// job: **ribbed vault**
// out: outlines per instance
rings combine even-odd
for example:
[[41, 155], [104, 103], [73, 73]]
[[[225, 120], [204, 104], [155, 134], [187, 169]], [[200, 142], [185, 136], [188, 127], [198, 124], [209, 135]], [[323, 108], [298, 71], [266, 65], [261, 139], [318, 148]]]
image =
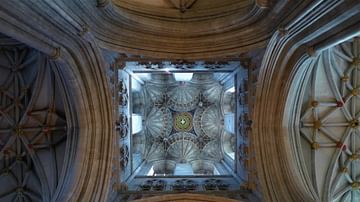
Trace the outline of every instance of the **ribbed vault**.
[[[359, 27], [359, 2], [354, 0], [344, 1], [273, 1], [259, 0], [255, 2], [249, 1], [253, 6], [234, 7], [233, 15], [224, 18], [220, 17], [211, 23], [207, 19], [189, 18], [188, 26], [185, 30], [180, 26], [172, 26], [173, 22], [161, 25], [162, 19], [156, 19], [152, 12], [151, 19], [125, 9], [115, 1], [102, 0], [94, 1], [83, 0], [75, 1], [60, 0], [56, 1], [4, 1], [0, 6], [0, 31], [29, 45], [52, 57], [59, 64], [64, 65], [61, 71], [71, 74], [61, 83], [56, 77], [55, 68], [42, 68], [43, 80], [23, 69], [25, 73], [14, 73], [13, 67], [7, 67], [15, 57], [3, 56], [4, 50], [0, 54], [5, 65], [0, 67], [5, 88], [1, 89], [2, 113], [1, 130], [5, 135], [1, 136], [1, 158], [13, 163], [10, 171], [19, 175], [19, 167], [31, 167], [34, 172], [22, 173], [32, 180], [31, 188], [18, 188], [25, 183], [5, 183], [12, 187], [0, 196], [5, 197], [9, 194], [14, 197], [35, 197], [41, 192], [46, 200], [64, 201], [69, 200], [102, 201], [107, 199], [109, 190], [118, 191], [119, 187], [109, 175], [118, 172], [112, 165], [116, 150], [115, 119], [112, 115], [110, 93], [104, 70], [106, 66], [100, 48], [157, 58], [188, 59], [216, 58], [239, 54], [268, 45], [260, 74], [255, 106], [253, 125], [249, 126], [256, 156], [258, 173], [261, 183], [264, 200], [273, 201], [306, 201], [319, 200], [319, 194], [340, 199], [352, 197], [358, 188], [355, 165], [358, 161], [350, 143], [345, 137], [353, 137], [357, 130], [356, 111], [357, 104], [352, 104], [358, 95], [356, 82], [349, 77], [348, 82], [339, 78], [338, 73], [345, 73], [344, 68], [337, 72], [331, 65], [323, 68], [324, 77], [330, 77], [328, 72], [335, 78], [330, 86], [329, 81], [324, 82], [324, 93], [329, 93], [328, 100], [319, 100], [318, 107], [308, 105], [311, 100], [304, 100], [304, 112], [308, 108], [329, 108], [319, 113], [321, 118], [327, 112], [337, 116], [332, 117], [337, 129], [333, 128], [340, 135], [330, 138], [323, 132], [331, 127], [322, 119], [315, 123], [316, 113], [312, 113], [301, 122], [298, 119], [296, 128], [319, 128], [321, 135], [316, 135], [316, 153], [329, 152], [329, 173], [324, 190], [336, 190], [334, 195], [319, 191], [315, 186], [321, 187], [321, 183], [314, 183], [303, 175], [313, 166], [297, 169], [300, 161], [294, 157], [293, 140], [288, 136], [287, 113], [294, 105], [284, 110], [287, 96], [292, 95], [289, 89], [296, 74], [299, 70], [297, 64], [303, 63], [306, 58], [313, 57], [316, 52], [353, 34]], [[53, 167], [61, 164], [61, 158], [57, 158], [57, 163], [43, 164], [42, 159], [47, 158], [41, 151], [57, 156], [57, 151], [50, 151], [47, 140], [49, 131], [63, 127], [71, 119], [64, 108], [69, 97], [75, 99], [77, 108], [76, 114], [82, 117], [78, 126], [68, 127], [64, 130], [57, 130], [64, 133], [71, 129], [79, 132], [79, 137], [68, 142], [69, 135], [63, 135], [64, 141], [72, 145], [78, 141], [80, 145], [71, 151], [75, 153], [67, 158], [70, 162], [76, 158], [76, 163], [70, 179], [68, 174], [65, 182], [68, 186], [57, 193], [54, 189], [57, 180], [51, 181], [56, 176]], [[74, 95], [52, 101], [52, 96], [45, 96], [44, 100], [36, 98], [35, 93], [41, 96], [54, 90], [54, 96], [58, 98], [63, 85], [68, 82], [71, 84]], [[16, 75], [10, 77], [19, 78], [24, 74], [28, 76], [21, 85], [16, 81], [9, 91], [6, 80], [10, 74]], [[164, 144], [156, 143], [146, 153], [158, 152], [164, 154]], [[17, 177], [9, 177], [9, 168], [1, 171], [0, 180], [11, 181]], [[184, 14], [190, 16], [191, 10], [202, 4], [197, 1]], [[351, 55], [348, 48], [338, 60], [344, 60]], [[348, 168], [347, 172], [338, 172], [336, 165]], [[31, 84], [33, 80], [45, 84], [41, 88]], [[191, 20], [207, 21], [200, 26]], [[168, 97], [164, 96], [160, 105], [167, 103]], [[310, 137], [313, 131], [307, 131], [302, 135]], [[40, 183], [36, 176], [40, 173], [43, 178]], [[339, 159], [330, 155], [337, 152]], [[315, 143], [311, 136], [307, 142]], [[191, 200], [189, 195], [180, 197]], [[182, 15], [177, 9], [173, 9], [178, 15]], [[326, 149], [320, 140], [328, 144]], [[342, 144], [334, 145], [335, 139]], [[48, 61], [48, 67], [55, 63]], [[303, 86], [310, 90], [315, 87]], [[46, 124], [52, 127], [43, 129]], [[349, 116], [355, 110], [355, 116]], [[20, 140], [20, 146], [14, 143]], [[16, 158], [16, 154], [20, 154], [21, 158]], [[273, 36], [269, 44], [269, 36]], [[34, 60], [27, 57], [26, 61]], [[9, 146], [9, 152], [4, 148]]]
[[[352, 61], [351, 56], [355, 57], [353, 48], [340, 46], [333, 49], [332, 47], [357, 35], [359, 31], [359, 2], [355, 1], [342, 2], [338, 1], [325, 2], [316, 2], [306, 9], [306, 14], [297, 17], [296, 20], [286, 26], [286, 32], [277, 32], [273, 37], [264, 56], [258, 81], [251, 137], [254, 143], [256, 162], [261, 186], [263, 190], [264, 199], [268, 201], [329, 201], [343, 197], [354, 197], [357, 187], [355, 182], [351, 188], [353, 170], [349, 174], [350, 178], [339, 170], [344, 165], [348, 167], [357, 161], [347, 161], [354, 151], [345, 138], [357, 132], [355, 120], [353, 129], [351, 120], [357, 119], [356, 106], [354, 109], [353, 100], [357, 99], [355, 95], [357, 84], [352, 81], [357, 73], [351, 65]], [[338, 16], [339, 12], [344, 12], [349, 15]], [[348, 73], [349, 79], [340, 79]], [[342, 150], [346, 144], [346, 151]]]
[[0, 201], [48, 201], [58, 195], [60, 185], [64, 179], [65, 168], [69, 162], [69, 145], [68, 140], [72, 140], [74, 134], [72, 130], [73, 124], [69, 119], [69, 102], [66, 98], [67, 90], [61, 79], [60, 68], [59, 64], [49, 59], [49, 57], [12, 39], [0, 35], [0, 151]]
[[359, 153], [359, 107], [358, 92], [360, 77], [359, 71], [360, 65], [360, 38], [355, 38], [353, 40], [329, 49], [323, 52], [317, 57], [311, 61], [305, 63], [303, 68], [309, 68], [310, 74], [306, 86], [303, 93], [303, 102], [301, 108], [301, 112], [299, 127], [300, 141], [299, 150], [303, 152], [304, 169], [306, 169], [311, 180], [312, 185], [316, 191], [319, 197], [326, 201], [358, 201], [360, 196], [357, 190], [360, 188], [358, 159]]

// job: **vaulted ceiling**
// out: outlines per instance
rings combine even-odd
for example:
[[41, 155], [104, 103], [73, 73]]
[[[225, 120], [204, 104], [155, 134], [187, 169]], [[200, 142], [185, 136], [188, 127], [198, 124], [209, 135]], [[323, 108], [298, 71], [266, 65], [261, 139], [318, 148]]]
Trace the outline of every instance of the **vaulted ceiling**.
[[[103, 44], [116, 50], [151, 57], [167, 59], [171, 58], [182, 59], [195, 59], [231, 56], [235, 56], [259, 48], [265, 47], [273, 32], [279, 29], [281, 20], [294, 14], [295, 10], [302, 7], [304, 2], [297, 2], [258, 0], [243, 0], [239, 1], [233, 0], [218, 1], [214, 0], [199, 0], [195, 1], [185, 0], [161, 0], [145, 1], [115, 0], [111, 1], [105, 0], [98, 4], [99, 8], [95, 11], [93, 7], [88, 7], [88, 16], [96, 20], [86, 23]], [[97, 23], [97, 19], [103, 19], [102, 24]], [[78, 4], [85, 4], [83, 0]]]
[[[358, 200], [359, 184], [358, 169], [358, 78], [358, 51], [351, 40], [359, 35], [360, 13], [360, 2], [355, 0], [302, 1], [276, 0], [237, 1], [193, 0], [146, 1], [107, 0], [3, 1], [0, 5], [0, 33], [19, 41], [13, 49], [11, 40], [1, 40], [0, 62], [1, 123], [0, 150], [1, 170], [0, 181], [7, 186], [0, 190], [0, 197], [21, 200], [27, 197], [32, 200], [77, 201], [102, 201], [108, 199], [109, 193], [115, 194], [126, 187], [113, 181], [116, 169], [113, 164], [118, 156], [124, 164], [129, 150], [116, 148], [117, 137], [110, 84], [105, 72], [111, 64], [121, 69], [121, 64], [103, 56], [104, 50], [114, 53], [125, 53], [130, 57], [177, 60], [216, 60], [236, 57], [251, 56], [254, 50], [267, 47], [264, 58], [254, 66], [251, 60], [242, 60], [254, 76], [248, 79], [249, 89], [254, 88], [248, 98], [238, 97], [239, 102], [251, 100], [248, 119], [245, 115], [246, 125], [241, 126], [251, 144], [237, 148], [240, 154], [245, 154], [256, 163], [251, 167], [247, 158], [237, 159], [250, 168], [259, 185], [245, 184], [245, 188], [261, 191], [263, 199], [267, 201], [301, 201]], [[297, 88], [311, 77], [311, 82]], [[336, 61], [326, 59], [330, 54]]]
[[0, 173], [0, 201], [47, 201], [57, 197], [63, 188], [60, 182], [64, 180], [64, 172], [68, 172], [69, 156], [73, 154], [69, 145], [70, 140], [75, 144], [72, 127], [76, 125], [72, 119], [70, 112], [71, 107], [68, 99], [66, 87], [62, 82], [62, 75], [59, 70], [60, 65], [45, 55], [25, 45], [0, 34], [0, 42], [1, 46], [0, 53]]
[[308, 182], [318, 198], [324, 201], [357, 201], [360, 197], [358, 190], [360, 189], [359, 174], [360, 174], [358, 161], [359, 159], [359, 92], [360, 42], [360, 38], [357, 37], [348, 41], [324, 51], [318, 56], [304, 63], [303, 68], [308, 68], [310, 71], [304, 84], [302, 95], [303, 101], [302, 105], [298, 106], [301, 110], [300, 119], [298, 124], [299, 130], [297, 134], [293, 134], [298, 142], [297, 152], [301, 155], [299, 158], [302, 163], [303, 172], [309, 177]]
[[[171, 160], [176, 162], [191, 163], [197, 160], [210, 160], [216, 162], [220, 161], [223, 157], [222, 149], [222, 138], [224, 130], [223, 114], [221, 104], [221, 97], [224, 91], [223, 87], [213, 77], [213, 73], [207, 74], [207, 78], [204, 79], [204, 73], [195, 73], [190, 81], [186, 82], [180, 82], [175, 80], [172, 74], [165, 74], [154, 77], [145, 83], [143, 91], [146, 100], [145, 111], [145, 123], [144, 130], [146, 141], [146, 145], [144, 158], [148, 161], [161, 160]], [[187, 128], [176, 127], [178, 122], [181, 126], [181, 120], [184, 120], [183, 124], [189, 122]], [[165, 84], [163, 77], [170, 77]]]
[[[226, 27], [237, 22], [241, 19], [234, 21], [236, 17], [247, 16], [255, 6], [255, 1], [251, 0], [240, 0], [242, 1], [230, 0], [219, 1], [213, 0], [154, 0], [150, 1], [136, 0], [135, 1], [129, 0], [114, 0], [113, 2], [120, 10], [123, 15], [127, 15], [136, 18], [132, 20], [136, 20], [144, 26], [147, 22], [151, 22], [164, 25], [171, 24], [178, 27], [167, 28], [170, 30], [176, 31], [176, 29], [184, 31], [181, 33], [186, 35], [185, 31], [189, 32], [188, 34], [197, 30], [188, 29], [201, 25], [204, 29], [205, 27], [203, 23], [209, 23], [214, 25], [208, 27], [209, 30], [216, 28], [215, 25]], [[148, 26], [152, 26], [152, 29], [154, 24], [148, 24]], [[217, 30], [221, 32], [225, 30]], [[225, 24], [218, 24], [221, 22]]]

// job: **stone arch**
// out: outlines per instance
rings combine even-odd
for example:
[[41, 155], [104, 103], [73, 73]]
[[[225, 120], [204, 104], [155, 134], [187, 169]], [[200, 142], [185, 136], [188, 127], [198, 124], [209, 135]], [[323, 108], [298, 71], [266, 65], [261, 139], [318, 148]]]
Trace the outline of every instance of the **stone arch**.
[[[337, 9], [347, 9], [345, 5], [337, 4], [326, 5], [319, 3], [316, 7], [312, 7], [304, 11], [308, 17], [312, 16], [318, 20], [299, 17], [274, 34], [268, 45], [262, 64], [258, 81], [259, 82], [254, 110], [254, 119], [251, 138], [254, 144], [256, 163], [260, 182], [263, 193], [264, 199], [270, 201], [318, 201], [319, 199], [314, 190], [308, 183], [303, 171], [295, 150], [296, 146], [294, 140], [290, 135], [293, 126], [289, 122], [292, 113], [293, 105], [289, 104], [297, 101], [298, 97], [294, 96], [296, 93], [292, 87], [298, 84], [304, 77], [299, 76], [304, 70], [301, 66], [307, 59], [315, 56], [325, 48], [337, 43], [342, 40], [351, 37], [360, 30], [353, 25], [359, 25], [359, 20], [355, 20], [359, 14], [354, 14], [342, 19], [341, 22], [334, 19], [316, 18], [320, 12], [327, 16], [340, 11]], [[351, 25], [346, 23], [345, 20], [352, 21]], [[326, 27], [332, 23], [332, 27]], [[302, 26], [304, 22], [307, 26]]]
[[[67, 88], [71, 94], [67, 95], [72, 102], [73, 108], [72, 113], [77, 115], [77, 125], [72, 128], [77, 134], [74, 140], [71, 144], [71, 154], [66, 160], [71, 162], [64, 172], [64, 179], [59, 184], [62, 188], [58, 192], [51, 200], [56, 201], [77, 200], [105, 200], [110, 189], [111, 169], [111, 162], [115, 140], [115, 130], [111, 107], [110, 92], [105, 75], [103, 59], [97, 44], [86, 40], [86, 36], [78, 33], [84, 29], [79, 25], [74, 27], [70, 26], [63, 26], [62, 29], [50, 22], [56, 15], [59, 19], [63, 19], [63, 15], [56, 13], [42, 12], [42, 17], [38, 18], [36, 13], [32, 13], [30, 17], [26, 15], [21, 15], [14, 10], [8, 9], [4, 9], [10, 12], [1, 13], [4, 19], [8, 19], [0, 29], [0, 32], [45, 54], [57, 63], [62, 74], [67, 75], [61, 81]], [[25, 2], [23, 9], [36, 10], [46, 9], [40, 5], [33, 7]], [[35, 26], [26, 31], [22, 29], [30, 24]], [[45, 29], [34, 27], [47, 24], [49, 26]], [[15, 21], [12, 16], [14, 15], [18, 16]]]

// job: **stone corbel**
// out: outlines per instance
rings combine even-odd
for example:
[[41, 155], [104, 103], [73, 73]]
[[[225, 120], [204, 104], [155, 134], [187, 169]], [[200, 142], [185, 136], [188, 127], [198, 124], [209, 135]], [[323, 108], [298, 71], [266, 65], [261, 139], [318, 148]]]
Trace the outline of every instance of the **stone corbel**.
[[97, 7], [102, 8], [106, 7], [107, 6], [110, 4], [110, 0], [97, 0]]
[[59, 58], [61, 55], [61, 51], [60, 47], [55, 47], [57, 48], [54, 48], [50, 55], [49, 54], [49, 58], [52, 60], [55, 60]]
[[271, 4], [270, 0], [256, 0], [256, 5], [261, 8], [265, 9], [270, 8]]
[[119, 69], [124, 69], [126, 66], [126, 62], [124, 61], [118, 60], [120, 61], [116, 61], [116, 68]]
[[179, 9], [179, 11], [183, 13], [187, 11], [187, 10], [191, 8], [191, 6], [198, 0], [170, 0], [171, 3], [178, 9]]
[[288, 34], [288, 30], [287, 29], [283, 27], [279, 27], [278, 30], [280, 36], [283, 37], [287, 35]]
[[313, 46], [311, 46], [306, 49], [308, 50], [306, 50], [309, 57], [315, 57], [317, 54], [317, 52]]

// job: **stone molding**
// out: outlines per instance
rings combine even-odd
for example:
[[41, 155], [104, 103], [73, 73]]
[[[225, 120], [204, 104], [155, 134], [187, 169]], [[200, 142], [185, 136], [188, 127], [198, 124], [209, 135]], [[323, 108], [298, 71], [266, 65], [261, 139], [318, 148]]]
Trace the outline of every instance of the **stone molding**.
[[[259, 15], [264, 18], [257, 26], [250, 29], [251, 33], [232, 32], [216, 37], [195, 36], [193, 42], [190, 38], [153, 35], [146, 33], [133, 34], [131, 24], [126, 24], [125, 18], [117, 13], [117, 8], [110, 3], [101, 9], [96, 6], [98, 2], [85, 0], [75, 1], [60, 0], [60, 1], [43, 1], [39, 3], [28, 1], [4, 1], [0, 6], [0, 32], [51, 56], [56, 48], [61, 48], [61, 53], [56, 62], [64, 64], [62, 70], [71, 76], [64, 81], [68, 86], [73, 100], [77, 101], [75, 113], [79, 114], [78, 140], [79, 144], [72, 169], [76, 170], [63, 181], [63, 188], [53, 201], [106, 201], [107, 194], [110, 189], [111, 165], [114, 150], [112, 146], [117, 137], [112, 124], [115, 122], [112, 114], [110, 90], [107, 83], [100, 47], [112, 50], [156, 57], [180, 58], [217, 57], [248, 50], [265, 45], [275, 29], [261, 29], [264, 24], [271, 22], [271, 16]], [[291, 141], [287, 134], [288, 129], [285, 123], [287, 112], [286, 103], [299, 66], [307, 57], [307, 47], [311, 47], [316, 53], [359, 30], [360, 16], [359, 12], [360, 2], [353, 0], [344, 1], [336, 0], [328, 1], [303, 1], [295, 10], [289, 10], [282, 16], [275, 16], [273, 25], [278, 25], [281, 21], [287, 33], [282, 36], [276, 31], [269, 43], [260, 72], [255, 104], [252, 141], [255, 147], [257, 168], [263, 195], [265, 201], [315, 201], [316, 199], [307, 185], [295, 159]], [[79, 36], [79, 32], [86, 23], [92, 31], [83, 38]], [[213, 41], [217, 41], [217, 47], [211, 48]], [[140, 39], [148, 37], [149, 44]]]
[[[123, 0], [114, 0], [104, 8], [99, 9], [89, 6], [87, 1], [83, 0], [77, 3], [69, 2], [67, 7], [76, 7], [82, 12], [78, 15], [84, 21], [88, 21], [88, 19], [98, 19], [95, 21], [86, 22], [94, 35], [102, 46], [121, 52], [126, 52], [138, 55], [150, 56], [157, 58], [188, 59], [222, 57], [243, 53], [256, 48], [265, 47], [272, 34], [280, 24], [281, 20], [290, 20], [293, 15], [300, 12], [310, 1], [300, 1], [296, 7], [291, 2], [283, 1], [278, 1], [269, 8], [269, 2], [264, 0], [257, 3], [249, 1], [236, 1], [229, 11], [223, 12], [231, 7], [219, 8], [224, 10], [217, 11], [217, 15], [208, 15], [213, 11], [209, 9], [202, 12], [206, 17], [192, 16], [191, 10], [180, 17], [178, 15], [180, 12], [174, 9], [174, 13], [166, 11], [158, 11], [154, 13], [154, 9], [147, 6], [136, 6], [131, 2]], [[282, 12], [277, 12], [274, 8], [282, 10]], [[146, 39], [145, 44], [143, 39]]]
[[239, 202], [238, 200], [234, 200], [232, 199], [214, 196], [203, 195], [199, 194], [193, 194], [184, 193], [180, 194], [172, 194], [147, 198], [133, 201], [136, 202], [163, 202], [172, 201], [198, 202], [196, 201], [203, 202], [217, 202], [221, 201], [222, 202]]
[[[56, 62], [60, 65], [60, 69], [68, 76], [63, 81], [71, 93], [70, 97], [75, 109], [73, 113], [77, 115], [79, 125], [76, 129], [78, 133], [77, 140], [78, 144], [75, 151], [75, 155], [71, 157], [73, 162], [69, 167], [64, 180], [57, 186], [62, 188], [51, 201], [106, 201], [110, 187], [111, 167], [111, 161], [114, 150], [112, 146], [115, 139], [115, 132], [112, 124], [114, 123], [112, 114], [110, 90], [108, 86], [103, 59], [98, 44], [90, 37], [82, 38], [78, 34], [83, 22], [78, 22], [66, 15], [60, 4], [67, 2], [55, 2], [44, 1], [35, 3], [28, 1], [19, 1], [15, 2], [5, 2], [0, 5], [0, 32], [32, 47], [50, 56], [56, 56]], [[54, 54], [54, 50], [61, 50], [61, 54]]]
[[[311, 47], [311, 53], [315, 53], [323, 49], [341, 41], [342, 39], [350, 37], [359, 31], [360, 17], [360, 13], [354, 11], [360, 7], [360, 3], [356, 1], [345, 1], [335, 1], [318, 2], [314, 2], [300, 15], [284, 26], [282, 30], [286, 30], [286, 34], [283, 34], [279, 31], [275, 33], [269, 43], [265, 54], [263, 60], [260, 72], [253, 117], [252, 136], [250, 137], [254, 143], [254, 147], [256, 158], [257, 169], [264, 200], [267, 201], [319, 201], [312, 188], [308, 183], [302, 169], [302, 162], [298, 161], [293, 141], [289, 135], [290, 126], [289, 119], [292, 106], [289, 105], [289, 99], [295, 94], [291, 90], [291, 85], [299, 79], [302, 79], [295, 76], [298, 72], [303, 71], [299, 67], [309, 56], [309, 47]], [[346, 15], [339, 15], [339, 13], [346, 13]]]

